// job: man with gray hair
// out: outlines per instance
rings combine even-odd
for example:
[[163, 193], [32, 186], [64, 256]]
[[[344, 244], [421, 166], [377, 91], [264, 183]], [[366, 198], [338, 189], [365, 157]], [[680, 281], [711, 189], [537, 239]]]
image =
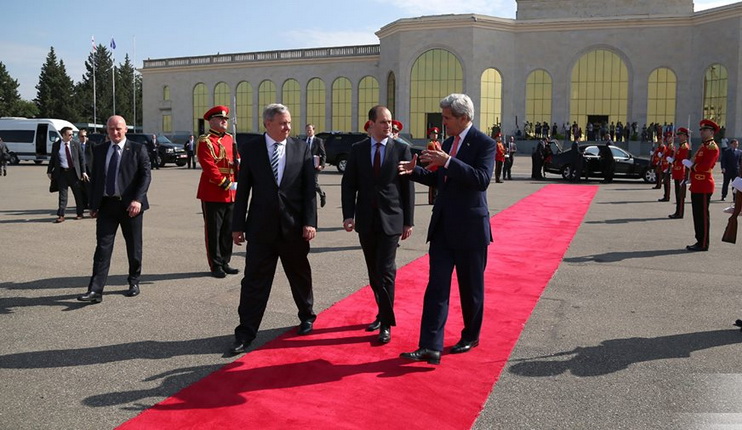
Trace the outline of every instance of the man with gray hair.
[[417, 166], [417, 155], [410, 161], [399, 162], [399, 175], [410, 175], [411, 180], [430, 186], [437, 186], [439, 191], [434, 204], [427, 238], [429, 244], [429, 278], [424, 299], [419, 343], [416, 351], [401, 354], [402, 358], [417, 361], [426, 361], [431, 364], [439, 364], [444, 340], [444, 329], [448, 313], [452, 272], [456, 268], [464, 325], [460, 340], [451, 348], [450, 353], [465, 353], [478, 346], [484, 307], [484, 271], [487, 260], [487, 248], [492, 241], [486, 192], [492, 177], [496, 147], [496, 142], [473, 126], [474, 108], [472, 100], [466, 94], [452, 94], [440, 101], [443, 124], [449, 137], [443, 142], [441, 150], [431, 149], [422, 152], [420, 158], [425, 167]]
[[235, 329], [235, 341], [229, 352], [235, 354], [245, 353], [256, 336], [266, 308], [279, 257], [289, 282], [293, 297], [298, 309], [299, 324], [298, 335], [311, 333], [316, 316], [313, 309], [312, 274], [308, 258], [309, 242], [316, 236], [317, 216], [315, 185], [315, 169], [308, 145], [303, 141], [288, 137], [291, 130], [291, 116], [289, 110], [281, 104], [270, 104], [264, 110], [263, 117], [266, 133], [248, 141], [240, 147], [241, 162], [232, 223], [232, 239], [238, 247], [247, 242], [246, 265], [241, 287], [240, 302], [238, 310], [240, 323]]

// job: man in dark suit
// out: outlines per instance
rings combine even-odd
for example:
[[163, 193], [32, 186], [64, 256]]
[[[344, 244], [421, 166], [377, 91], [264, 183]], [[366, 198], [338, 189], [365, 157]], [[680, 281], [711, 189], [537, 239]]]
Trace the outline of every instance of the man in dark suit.
[[324, 169], [326, 160], [326, 153], [323, 139], [319, 138], [315, 136], [315, 128], [313, 124], [307, 124], [305, 128], [306, 134], [307, 136], [306, 141], [309, 147], [310, 152], [313, 157], [315, 169], [315, 177], [316, 191], [320, 197], [320, 206], [323, 207], [326, 205], [326, 195], [321, 188], [318, 181], [318, 175], [320, 171]]
[[[78, 139], [80, 143], [80, 148], [83, 155], [85, 171], [89, 177], [92, 171], [93, 154], [92, 156], [93, 143], [88, 140], [86, 129], [81, 129], [78, 133]], [[83, 199], [85, 203], [85, 207], [89, 209], [89, 200], [92, 193], [92, 186], [88, 177], [87, 179], [83, 179], [82, 187], [83, 195]]]
[[123, 116], [111, 116], [107, 123], [107, 132], [112, 144], [99, 144], [93, 150], [92, 191], [90, 202], [91, 217], [96, 218], [96, 235], [97, 241], [93, 265], [93, 273], [90, 280], [87, 293], [77, 298], [81, 301], [96, 303], [102, 302], [102, 292], [107, 280], [116, 232], [120, 225], [126, 244], [129, 267], [128, 277], [129, 289], [124, 295], [128, 297], [138, 296], [139, 292], [139, 280], [141, 272], [143, 213], [148, 207], [147, 192], [151, 179], [150, 162], [145, 145], [125, 139], [127, 127]]
[[305, 142], [288, 137], [291, 130], [291, 116], [289, 110], [281, 104], [270, 104], [263, 111], [263, 119], [266, 130], [264, 135], [247, 141], [240, 147], [241, 161], [232, 222], [233, 240], [238, 247], [247, 241], [245, 274], [242, 281], [239, 309], [240, 324], [235, 328], [235, 341], [229, 352], [233, 354], [245, 353], [256, 335], [266, 308], [279, 257], [287, 277], [298, 312], [299, 322], [298, 335], [311, 333], [316, 316], [313, 307], [312, 275], [308, 257], [309, 243], [316, 235], [317, 215], [315, 185], [315, 170], [309, 148]]
[[68, 201], [68, 188], [71, 188], [75, 199], [77, 219], [83, 219], [85, 207], [82, 182], [88, 178], [85, 168], [83, 154], [77, 141], [73, 140], [73, 130], [69, 127], [63, 127], [60, 131], [61, 139], [53, 143], [52, 150], [47, 172], [49, 178], [56, 181], [58, 186], [58, 206], [56, 224], [65, 221], [65, 212]]
[[729, 183], [739, 176], [738, 166], [740, 161], [740, 156], [742, 153], [738, 148], [739, 144], [737, 139], [731, 139], [727, 148], [723, 150], [720, 162], [723, 176], [722, 193], [721, 200], [724, 201], [728, 192]]
[[[437, 185], [439, 192], [434, 204], [427, 239], [429, 243], [429, 279], [425, 294], [418, 351], [400, 354], [402, 358], [434, 364], [440, 363], [440, 354], [443, 349], [444, 329], [448, 313], [452, 271], [456, 268], [464, 325], [460, 339], [451, 350], [451, 354], [467, 352], [479, 344], [479, 336], [483, 318], [484, 298], [484, 271], [487, 261], [487, 248], [492, 240], [486, 192], [492, 178], [496, 142], [472, 126], [475, 105], [466, 94], [451, 94], [440, 101], [443, 123], [449, 138], [443, 142], [442, 150], [427, 150], [422, 152], [420, 161], [426, 164], [426, 169], [417, 165], [417, 155], [411, 161], [399, 163], [399, 174], [409, 174], [412, 180], [427, 185]], [[438, 169], [434, 171], [428, 170], [435, 165]]]
[[391, 112], [385, 106], [374, 106], [369, 112], [369, 120], [373, 123], [369, 129], [370, 137], [352, 146], [341, 184], [343, 223], [344, 229], [349, 232], [356, 230], [363, 250], [370, 281], [378, 309], [375, 321], [367, 327], [367, 331], [380, 330], [379, 341], [384, 344], [391, 340], [391, 326], [397, 325], [393, 309], [396, 271], [395, 258], [400, 237], [403, 241], [411, 235], [414, 215], [414, 186], [407, 176], [399, 176], [398, 163], [412, 159], [409, 146], [390, 137], [392, 123]]

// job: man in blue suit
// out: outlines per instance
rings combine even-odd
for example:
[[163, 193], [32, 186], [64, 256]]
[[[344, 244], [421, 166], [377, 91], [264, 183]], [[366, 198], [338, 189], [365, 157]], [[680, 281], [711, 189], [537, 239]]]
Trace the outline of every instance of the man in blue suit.
[[474, 107], [472, 100], [466, 94], [451, 94], [440, 101], [444, 126], [449, 137], [443, 142], [442, 150], [427, 150], [422, 152], [420, 160], [426, 167], [418, 166], [416, 155], [410, 162], [399, 162], [399, 174], [409, 174], [411, 180], [430, 186], [437, 186], [438, 190], [428, 231], [430, 270], [424, 301], [418, 350], [400, 354], [402, 358], [417, 361], [426, 361], [431, 364], [439, 364], [444, 338], [444, 329], [448, 313], [452, 272], [456, 267], [464, 324], [460, 340], [451, 348], [451, 353], [465, 353], [477, 346], [483, 318], [484, 292], [484, 271], [487, 260], [487, 248], [492, 241], [486, 192], [493, 173], [496, 142], [472, 126]]

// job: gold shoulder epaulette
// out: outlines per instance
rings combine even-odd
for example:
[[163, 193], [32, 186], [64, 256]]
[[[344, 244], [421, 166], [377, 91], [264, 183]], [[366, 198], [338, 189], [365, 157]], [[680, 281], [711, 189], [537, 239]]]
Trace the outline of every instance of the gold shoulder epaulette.
[[715, 141], [711, 141], [708, 146], [710, 150], [711, 149], [717, 149], [718, 147], [717, 143]]
[[208, 137], [210, 135], [206, 134], [204, 134], [199, 136], [198, 141], [207, 141], [209, 140]]

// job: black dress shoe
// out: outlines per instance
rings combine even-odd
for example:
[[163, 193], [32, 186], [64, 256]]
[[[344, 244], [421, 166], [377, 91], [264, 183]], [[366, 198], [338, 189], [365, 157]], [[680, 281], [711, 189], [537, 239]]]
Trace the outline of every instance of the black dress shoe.
[[453, 354], [469, 352], [473, 348], [479, 345], [479, 340], [470, 341], [466, 341], [462, 339], [456, 344], [452, 347], [450, 352]]
[[683, 217], [683, 216], [676, 214], [675, 214], [668, 215], [668, 218], [673, 219], [682, 219]]
[[414, 361], [425, 361], [431, 364], [440, 364], [440, 351], [436, 351], [424, 348], [420, 348], [413, 352], [400, 354], [400, 358], [402, 358]]
[[226, 272], [220, 267], [216, 267], [215, 269], [211, 271], [211, 276], [217, 278], [225, 278], [226, 276]]
[[305, 321], [301, 322], [298, 328], [298, 334], [301, 335], [306, 335], [310, 333], [313, 329], [313, 322], [311, 321]]
[[326, 194], [323, 192], [320, 196], [320, 206], [323, 207], [326, 205]]
[[657, 200], [660, 202], [664, 202], [669, 201], [671, 200], [668, 198], [662, 198]]
[[229, 353], [233, 355], [241, 354], [247, 352], [248, 349], [251, 343], [252, 342], [246, 341], [242, 341], [237, 340], [233, 344], [231, 348], [229, 349]]
[[738, 319], [737, 319], [733, 325], [737, 327], [740, 327], [742, 332], [742, 320]]
[[230, 266], [227, 264], [226, 264], [222, 266], [223, 271], [227, 274], [233, 275], [239, 273], [239, 269], [234, 268]]
[[129, 290], [124, 293], [124, 296], [129, 297], [134, 297], [140, 294], [139, 284], [134, 284], [130, 285]]
[[380, 329], [381, 323], [379, 319], [376, 319], [366, 327], [366, 331], [370, 332], [375, 331]]
[[697, 243], [693, 245], [686, 246], [686, 249], [689, 251], [708, 251], [708, 248], [706, 247], [702, 247]]
[[77, 300], [85, 302], [98, 303], [102, 302], [102, 294], [91, 291], [90, 291], [85, 294], [78, 297]]
[[383, 326], [380, 328], [380, 332], [378, 338], [378, 339], [380, 343], [385, 344], [389, 343], [391, 339], [391, 327], [387, 326]]

